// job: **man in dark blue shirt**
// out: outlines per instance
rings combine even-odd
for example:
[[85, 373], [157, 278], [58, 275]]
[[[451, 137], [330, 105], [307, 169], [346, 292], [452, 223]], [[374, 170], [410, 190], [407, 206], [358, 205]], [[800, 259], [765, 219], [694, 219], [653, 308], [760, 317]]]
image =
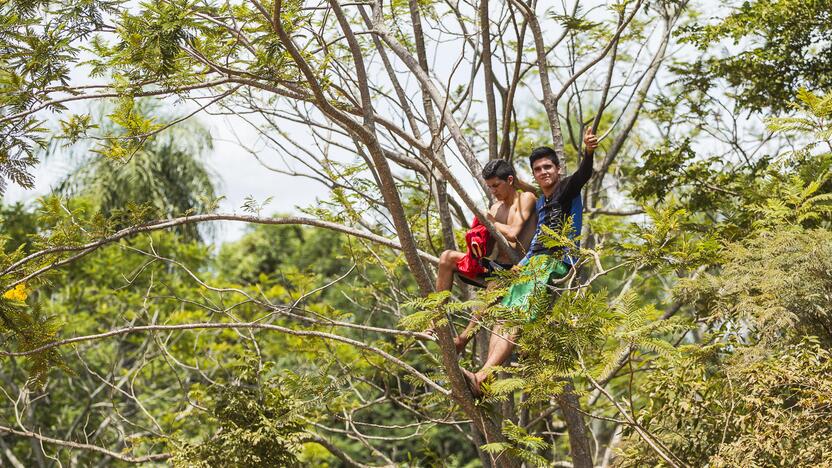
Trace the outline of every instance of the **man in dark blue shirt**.
[[527, 254], [519, 264], [523, 266], [529, 265], [536, 274], [534, 280], [514, 285], [503, 300], [503, 305], [510, 307], [526, 307], [528, 298], [535, 288], [543, 287], [554, 278], [563, 277], [574, 264], [574, 259], [568, 254], [568, 248], [558, 247], [546, 247], [542, 239], [544, 225], [556, 233], [561, 233], [566, 223], [572, 221], [571, 238], [580, 233], [580, 226], [582, 203], [581, 191], [592, 175], [594, 159], [594, 151], [597, 146], [597, 139], [589, 127], [584, 136], [585, 152], [578, 169], [570, 176], [561, 179], [559, 171], [560, 165], [557, 155], [551, 148], [541, 147], [534, 150], [529, 158], [534, 176], [544, 194], [536, 202], [538, 222], [536, 231]]
[[[547, 147], [540, 147], [532, 151], [529, 160], [534, 177], [543, 193], [536, 203], [536, 210], [538, 218], [536, 231], [528, 252], [519, 265], [531, 269], [534, 278], [526, 282], [514, 284], [502, 301], [503, 306], [514, 308], [528, 308], [529, 297], [538, 289], [547, 287], [552, 280], [566, 275], [574, 262], [565, 248], [546, 247], [542, 239], [542, 227], [545, 226], [557, 233], [562, 231], [569, 218], [573, 217], [573, 231], [575, 227], [574, 218], [575, 209], [580, 210], [581, 204], [580, 194], [582, 189], [592, 176], [594, 159], [594, 152], [598, 145], [597, 139], [591, 128], [587, 128], [584, 138], [585, 151], [578, 169], [571, 176], [560, 178], [560, 162], [555, 151]], [[463, 369], [475, 396], [481, 395], [481, 383], [486, 378], [491, 367], [498, 366], [507, 360], [513, 351], [516, 331], [499, 327], [499, 331], [495, 328], [494, 335], [490, 341], [488, 356], [482, 368], [476, 373]], [[529, 320], [535, 320], [534, 311], [529, 311]]]
[[[521, 264], [525, 265], [533, 257], [539, 255], [552, 255], [557, 254], [559, 249], [545, 247], [541, 239], [541, 227], [545, 226], [556, 232], [560, 232], [570, 216], [576, 215], [573, 205], [581, 203], [581, 190], [591, 177], [593, 168], [594, 150], [597, 146], [597, 139], [589, 127], [585, 136], [585, 154], [577, 170], [573, 175], [561, 178], [559, 172], [560, 166], [557, 155], [551, 148], [545, 147], [535, 148], [530, 157], [530, 162], [535, 179], [539, 185], [544, 195], [537, 200], [536, 207], [538, 218], [538, 223], [536, 231], [528, 252]], [[565, 257], [570, 266], [574, 261]]]

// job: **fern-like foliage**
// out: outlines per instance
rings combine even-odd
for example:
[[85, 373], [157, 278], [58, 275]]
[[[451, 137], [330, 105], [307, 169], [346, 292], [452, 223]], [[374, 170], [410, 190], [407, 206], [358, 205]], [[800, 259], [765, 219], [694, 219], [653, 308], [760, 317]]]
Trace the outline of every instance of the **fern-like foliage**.
[[692, 214], [683, 208], [673, 199], [668, 199], [666, 203], [655, 207], [644, 207], [650, 222], [632, 225], [635, 236], [619, 243], [615, 248], [624, 258], [635, 264], [640, 264], [653, 269], [679, 268], [693, 269], [702, 265], [711, 265], [718, 261], [720, 244], [719, 240], [713, 232], [698, 233], [690, 229]]
[[832, 193], [824, 192], [823, 188], [832, 180], [832, 172], [826, 172], [811, 180], [805, 180], [799, 175], [793, 175], [781, 184], [775, 186], [775, 193], [763, 203], [750, 207], [757, 217], [754, 223], [755, 227], [762, 229], [775, 229], [780, 226], [787, 225], [810, 226], [823, 221], [828, 221], [832, 219]]
[[[449, 300], [451, 294], [450, 291], [440, 291], [429, 295], [423, 298], [417, 298], [405, 304], [405, 307], [416, 309], [416, 311], [400, 319], [399, 326], [405, 330], [416, 331], [423, 331], [434, 325], [434, 321], [440, 320], [444, 315], [445, 307], [459, 308], [461, 306], [455, 306]], [[436, 323], [437, 326], [443, 323]]]
[[564, 377], [579, 378], [587, 373], [596, 379], [607, 376], [626, 354], [637, 351], [649, 356], [674, 354], [677, 350], [668, 340], [688, 327], [680, 320], [660, 320], [662, 313], [652, 305], [642, 305], [634, 293], [627, 294], [612, 304], [604, 290], [596, 293], [565, 293], [556, 301], [549, 312], [536, 322], [525, 326], [520, 342], [525, 354], [520, 367], [522, 376], [527, 379], [530, 401], [545, 401], [562, 391]]
[[174, 466], [214, 466], [301, 466], [297, 457], [303, 438], [307, 433], [303, 417], [329, 400], [331, 388], [317, 386], [308, 378], [292, 374], [269, 377], [266, 373], [270, 367], [261, 368], [255, 359], [250, 358], [235, 370], [236, 379], [226, 384], [215, 384], [204, 390], [194, 390], [192, 397], [204, 400], [211, 410], [206, 422], [215, 428], [213, 435], [201, 443], [184, 443], [174, 449]]
[[785, 117], [773, 117], [767, 120], [769, 130], [776, 133], [797, 134], [810, 137], [811, 141], [803, 148], [793, 151], [786, 152], [780, 155], [780, 159], [804, 156], [823, 144], [828, 145], [832, 137], [832, 97], [832, 93], [819, 95], [805, 88], [800, 88], [796, 93], [797, 100], [791, 106], [798, 114]]
[[[0, 334], [8, 341], [17, 344], [17, 351], [24, 352], [35, 350], [58, 339], [58, 332], [63, 324], [53, 317], [45, 316], [32, 295], [22, 299], [7, 294], [0, 298]], [[71, 370], [55, 348], [51, 348], [31, 354], [26, 356], [27, 365], [29, 376], [28, 384], [35, 389], [41, 389], [45, 385], [49, 372], [57, 367], [71, 374]]]
[[540, 437], [529, 435], [526, 430], [510, 421], [506, 419], [503, 423], [502, 432], [505, 435], [508, 442], [504, 443], [492, 443], [486, 444], [481, 447], [486, 452], [498, 455], [507, 455], [524, 462], [531, 466], [546, 466], [548, 462], [546, 459], [537, 453], [546, 447], [546, 443]]
[[34, 187], [34, 177], [31, 171], [38, 162], [32, 151], [25, 151], [25, 148], [20, 148], [23, 143], [14, 138], [10, 138], [12, 147], [0, 148], [0, 197], [4, 194], [10, 182], [18, 185], [23, 188], [30, 189]]

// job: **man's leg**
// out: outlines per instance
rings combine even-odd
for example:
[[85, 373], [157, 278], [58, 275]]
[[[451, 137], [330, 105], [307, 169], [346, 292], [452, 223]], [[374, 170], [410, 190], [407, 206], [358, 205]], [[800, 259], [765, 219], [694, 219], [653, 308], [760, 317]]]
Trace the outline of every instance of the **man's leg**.
[[[451, 250], [446, 250], [439, 256], [439, 261], [435, 287], [435, 292], [447, 291], [451, 289], [453, 282], [453, 276], [457, 269], [457, 264], [465, 255], [464, 253]], [[424, 332], [431, 335], [434, 333], [433, 325], [428, 329]]]
[[453, 283], [453, 276], [457, 269], [457, 264], [465, 255], [464, 253], [451, 250], [445, 250], [440, 256], [437, 276], [435, 288], [436, 292], [450, 290]]
[[[475, 373], [462, 369], [476, 397], [482, 394], [481, 385], [487, 376], [490, 368], [501, 365], [509, 358], [513, 350], [518, 332], [514, 329], [505, 330], [500, 325], [493, 330], [489, 345], [489, 352], [485, 363], [481, 369]], [[529, 296], [534, 292], [535, 288], [543, 287], [547, 284], [552, 284], [552, 281], [562, 278], [569, 272], [570, 267], [562, 262], [557, 261], [553, 262], [546, 259], [545, 268], [536, 279], [523, 283], [519, 283], [512, 286], [502, 303], [504, 306], [528, 308]], [[532, 315], [529, 320], [534, 321], [536, 316]]]
[[[475, 329], [484, 310], [477, 308], [472, 313], [471, 319], [466, 327], [455, 339], [455, 343], [457, 352], [461, 353], [475, 333]], [[486, 290], [489, 291], [495, 288], [497, 283], [493, 281], [489, 281], [486, 285]]]
[[489, 371], [492, 367], [499, 366], [506, 362], [511, 355], [514, 348], [517, 335], [516, 330], [511, 329], [507, 329], [498, 324], [492, 332], [489, 342], [489, 349], [486, 361], [478, 372], [474, 373], [463, 369], [463, 371], [472, 386], [472, 391], [476, 397], [482, 395], [481, 385], [488, 375]]

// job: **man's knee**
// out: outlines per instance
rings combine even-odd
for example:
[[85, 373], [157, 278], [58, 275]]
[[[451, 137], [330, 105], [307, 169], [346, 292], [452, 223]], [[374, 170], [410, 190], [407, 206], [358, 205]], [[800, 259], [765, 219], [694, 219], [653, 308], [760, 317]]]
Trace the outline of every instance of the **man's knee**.
[[446, 250], [439, 256], [439, 267], [443, 269], [456, 268], [456, 259], [455, 259], [457, 252], [450, 250]]

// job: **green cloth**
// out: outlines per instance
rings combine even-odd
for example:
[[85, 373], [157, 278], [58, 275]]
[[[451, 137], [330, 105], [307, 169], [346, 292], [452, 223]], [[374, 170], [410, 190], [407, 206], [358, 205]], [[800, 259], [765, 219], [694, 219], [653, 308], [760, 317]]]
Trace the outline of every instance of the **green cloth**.
[[[529, 300], [533, 293], [545, 288], [554, 281], [565, 277], [569, 271], [570, 267], [558, 258], [548, 255], [537, 255], [530, 258], [528, 265], [524, 267], [532, 272], [533, 278], [528, 281], [512, 285], [507, 294], [501, 301], [502, 305], [511, 308], [516, 308], [529, 309]], [[530, 311], [529, 317], [529, 321], [534, 321], [536, 318], [536, 311]]]

